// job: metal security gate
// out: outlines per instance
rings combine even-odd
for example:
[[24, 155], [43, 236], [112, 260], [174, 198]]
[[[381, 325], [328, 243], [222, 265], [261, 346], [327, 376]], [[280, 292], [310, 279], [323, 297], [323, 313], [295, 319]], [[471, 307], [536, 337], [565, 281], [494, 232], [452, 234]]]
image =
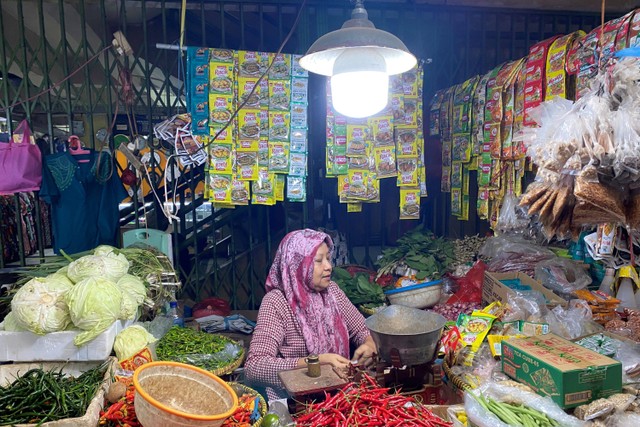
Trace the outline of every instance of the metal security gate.
[[[140, 134], [149, 133], [155, 123], [185, 109], [184, 61], [177, 51], [161, 47], [178, 43], [182, 1], [103, 0], [2, 0], [0, 19], [0, 117], [7, 119], [0, 123], [9, 132], [20, 119], [27, 118], [38, 135], [47, 134], [61, 139], [78, 133], [89, 146], [100, 148], [101, 142], [95, 135], [115, 123], [114, 132], [131, 133], [128, 123], [133, 119]], [[324, 179], [324, 80], [314, 76], [310, 82], [310, 140], [308, 200], [305, 204], [286, 203], [274, 208], [255, 206], [224, 212], [203, 212], [206, 202], [196, 196], [194, 182], [202, 178], [201, 168], [186, 172], [177, 191], [184, 201], [178, 214], [181, 222], [173, 228], [177, 262], [189, 296], [196, 298], [215, 293], [228, 294], [235, 307], [257, 307], [271, 255], [283, 233], [290, 229], [328, 225], [347, 235], [350, 246], [364, 248], [352, 254], [352, 262], [371, 265], [375, 257], [372, 247], [385, 247], [415, 223], [397, 221], [398, 195], [392, 188], [382, 188], [383, 203], [365, 206], [362, 213], [348, 215], [337, 199], [335, 180]], [[370, 18], [378, 27], [398, 35], [419, 58], [431, 60], [425, 68], [425, 105], [435, 90], [455, 84], [507, 60], [524, 56], [531, 44], [551, 36], [580, 29], [588, 31], [599, 24], [599, 15], [558, 13], [419, 5], [410, 0], [389, 2], [369, 0], [366, 5]], [[185, 45], [253, 50], [276, 51], [290, 29], [302, 4], [302, 0], [223, 1], [187, 0]], [[302, 54], [317, 37], [337, 28], [349, 17], [352, 6], [347, 0], [308, 0], [295, 33], [283, 51]], [[474, 219], [464, 224], [449, 219], [447, 199], [439, 194], [439, 169], [428, 169], [430, 185], [423, 222], [439, 234], [469, 234], [481, 229], [482, 224]], [[109, 47], [116, 30], [124, 32], [135, 54], [119, 59]], [[153, 208], [147, 201], [124, 212], [123, 224], [130, 221], [137, 225], [141, 208]], [[42, 224], [38, 223], [38, 259], [44, 260]], [[23, 266], [27, 261], [23, 254], [18, 261]]]

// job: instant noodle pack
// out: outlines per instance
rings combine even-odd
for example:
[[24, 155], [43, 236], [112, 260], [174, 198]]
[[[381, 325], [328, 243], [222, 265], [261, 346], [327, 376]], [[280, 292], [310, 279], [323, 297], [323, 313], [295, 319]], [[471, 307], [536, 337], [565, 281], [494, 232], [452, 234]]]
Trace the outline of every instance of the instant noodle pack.
[[[308, 73], [298, 65], [299, 55], [189, 47], [187, 51], [188, 76], [188, 104], [192, 119], [192, 131], [207, 148], [208, 158], [206, 196], [218, 207], [232, 207], [236, 205], [257, 204], [272, 205], [279, 201], [306, 201], [307, 152], [307, 129]], [[233, 114], [239, 107], [238, 113], [232, 121]]]
[[400, 194], [399, 211], [399, 219], [420, 219], [420, 197], [427, 197], [426, 176], [423, 149], [424, 148], [422, 106], [423, 68], [419, 66], [403, 74], [390, 77], [389, 100], [387, 107], [376, 115], [363, 119], [355, 119], [342, 116], [333, 109], [329, 85], [327, 85], [326, 154], [326, 177], [335, 177], [338, 181], [338, 191], [340, 203], [346, 203], [348, 212], [361, 212], [363, 203], [380, 203], [380, 179], [395, 179]]

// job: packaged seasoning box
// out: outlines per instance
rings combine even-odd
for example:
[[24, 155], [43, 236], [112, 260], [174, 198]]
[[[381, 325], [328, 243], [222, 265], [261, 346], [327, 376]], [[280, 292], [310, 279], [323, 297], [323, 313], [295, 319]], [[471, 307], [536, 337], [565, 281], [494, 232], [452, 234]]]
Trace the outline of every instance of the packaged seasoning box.
[[588, 403], [599, 398], [604, 398], [621, 391], [622, 385], [622, 367], [620, 362], [578, 345], [553, 334], [506, 340], [502, 344], [502, 369], [505, 374], [529, 386], [541, 395], [548, 396], [562, 408], [570, 408]]

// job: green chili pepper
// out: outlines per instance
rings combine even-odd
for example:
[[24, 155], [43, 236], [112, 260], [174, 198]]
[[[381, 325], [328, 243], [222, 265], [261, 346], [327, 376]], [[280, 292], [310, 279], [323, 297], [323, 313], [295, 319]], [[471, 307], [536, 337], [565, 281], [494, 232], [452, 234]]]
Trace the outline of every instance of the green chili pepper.
[[[165, 336], [160, 339], [156, 347], [156, 353], [159, 360], [180, 362], [190, 364], [206, 370], [213, 371], [219, 369], [232, 363], [239, 358], [244, 350], [239, 344], [232, 340], [221, 335], [197, 331], [193, 329], [174, 326], [169, 330]], [[235, 345], [240, 349], [237, 355], [226, 357], [221, 357], [223, 351], [230, 344]]]
[[61, 371], [45, 371], [39, 368], [33, 369], [16, 379], [8, 386], [0, 389], [0, 425], [26, 424], [35, 423], [39, 425], [47, 421], [52, 421], [83, 416], [102, 381], [107, 367], [106, 363], [87, 371], [77, 378], [69, 377]]

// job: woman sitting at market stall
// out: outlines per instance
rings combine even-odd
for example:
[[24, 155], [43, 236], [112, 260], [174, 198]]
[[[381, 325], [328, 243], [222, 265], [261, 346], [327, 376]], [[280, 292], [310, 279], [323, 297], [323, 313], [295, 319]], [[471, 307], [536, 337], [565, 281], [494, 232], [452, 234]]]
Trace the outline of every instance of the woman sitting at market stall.
[[285, 236], [280, 244], [266, 281], [266, 294], [262, 301], [245, 366], [247, 381], [266, 386], [269, 400], [285, 398], [286, 394], [278, 377], [278, 372], [305, 366], [305, 358], [311, 354], [318, 354], [321, 363], [328, 363], [338, 368], [346, 368], [350, 362], [350, 342], [357, 347], [351, 359], [367, 366], [373, 362], [371, 357], [377, 349], [364, 322], [364, 318], [346, 296], [331, 279], [332, 266], [330, 261], [333, 242], [327, 234], [309, 229], [293, 231]]

